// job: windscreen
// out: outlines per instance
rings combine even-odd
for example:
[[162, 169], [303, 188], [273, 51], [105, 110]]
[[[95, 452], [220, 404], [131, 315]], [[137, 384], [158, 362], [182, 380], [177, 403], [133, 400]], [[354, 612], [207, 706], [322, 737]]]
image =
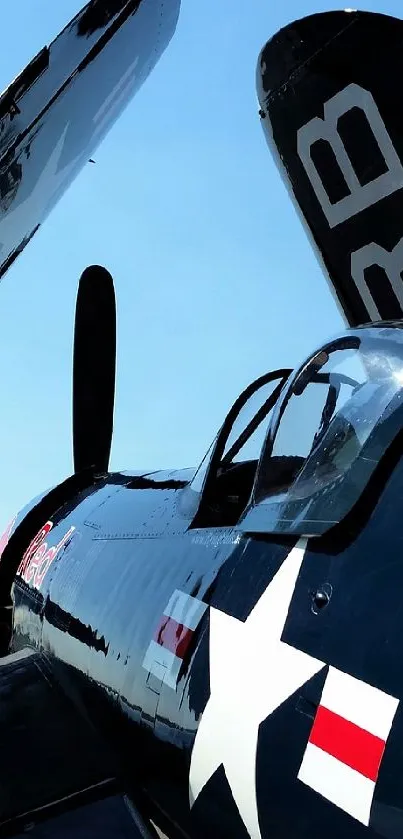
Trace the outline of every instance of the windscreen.
[[267, 528], [272, 531], [303, 533], [310, 535], [322, 533], [341, 520], [358, 499], [380, 459], [399, 429], [403, 382], [402, 330], [384, 328], [379, 330], [362, 330], [362, 337], [351, 336], [317, 353], [300, 372], [291, 386], [279, 411], [280, 418], [273, 444], [267, 445], [261, 464], [254, 500], [263, 503], [267, 517]]

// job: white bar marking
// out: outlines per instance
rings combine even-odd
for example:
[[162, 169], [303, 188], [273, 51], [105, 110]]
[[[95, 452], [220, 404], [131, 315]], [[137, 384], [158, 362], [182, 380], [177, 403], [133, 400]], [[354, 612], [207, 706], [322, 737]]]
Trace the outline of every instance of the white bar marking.
[[175, 590], [170, 599], [163, 613], [174, 620], [178, 623], [193, 631], [196, 629], [207, 608], [207, 604], [196, 598], [179, 590]]
[[177, 680], [182, 662], [183, 661], [168, 649], [163, 647], [156, 642], [152, 640], [149, 645], [142, 664], [143, 668], [147, 670], [161, 680], [165, 684], [174, 689], [176, 689]]
[[298, 779], [341, 809], [368, 827], [373, 796], [375, 788], [375, 783], [309, 742], [298, 775]]
[[320, 704], [324, 706], [329, 710], [387, 742], [399, 701], [378, 689], [334, 668], [330, 667], [324, 687]]

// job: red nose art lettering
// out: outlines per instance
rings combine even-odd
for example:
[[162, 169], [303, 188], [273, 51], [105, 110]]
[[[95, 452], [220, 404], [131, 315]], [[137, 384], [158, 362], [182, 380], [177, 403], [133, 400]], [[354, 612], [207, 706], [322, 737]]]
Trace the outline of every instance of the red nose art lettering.
[[36, 571], [34, 581], [34, 586], [39, 589], [52, 563], [61, 550], [67, 543], [76, 529], [73, 525], [62, 538], [57, 545], [50, 548], [43, 557], [41, 564]]
[[66, 532], [55, 546], [48, 547], [48, 543], [45, 538], [52, 528], [53, 524], [50, 520], [44, 526], [31, 543], [24, 555], [17, 572], [27, 584], [32, 584], [35, 588], [39, 589], [52, 563], [61, 550], [67, 543], [75, 530], [74, 525]]
[[18, 575], [25, 579], [25, 573], [29, 564], [30, 560], [53, 526], [53, 522], [48, 521], [41, 529], [33, 539], [24, 554], [21, 562], [17, 570]]

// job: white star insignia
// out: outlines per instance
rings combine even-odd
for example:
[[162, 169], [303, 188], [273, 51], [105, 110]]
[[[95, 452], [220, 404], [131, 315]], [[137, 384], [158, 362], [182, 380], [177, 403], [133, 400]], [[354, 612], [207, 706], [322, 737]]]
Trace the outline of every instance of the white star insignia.
[[259, 725], [301, 686], [316, 674], [325, 664], [281, 641], [281, 637], [306, 547], [306, 540], [300, 540], [287, 557], [245, 622], [241, 621], [214, 608], [210, 608], [210, 680], [211, 694], [199, 724], [192, 753], [189, 781], [191, 805], [195, 801], [205, 785], [219, 767], [223, 765], [239, 813], [252, 839], [261, 839], [256, 794], [256, 759]]

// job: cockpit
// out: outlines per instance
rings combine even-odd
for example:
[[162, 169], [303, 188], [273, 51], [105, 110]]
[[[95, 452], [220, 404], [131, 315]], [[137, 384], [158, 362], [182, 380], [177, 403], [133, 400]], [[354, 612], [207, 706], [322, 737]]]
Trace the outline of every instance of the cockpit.
[[342, 520], [356, 504], [383, 457], [403, 426], [403, 321], [357, 328], [328, 343], [309, 357], [295, 372], [285, 369], [274, 371], [256, 380], [236, 401], [191, 483], [190, 489], [199, 500], [192, 527], [239, 526], [245, 531], [320, 536]]

